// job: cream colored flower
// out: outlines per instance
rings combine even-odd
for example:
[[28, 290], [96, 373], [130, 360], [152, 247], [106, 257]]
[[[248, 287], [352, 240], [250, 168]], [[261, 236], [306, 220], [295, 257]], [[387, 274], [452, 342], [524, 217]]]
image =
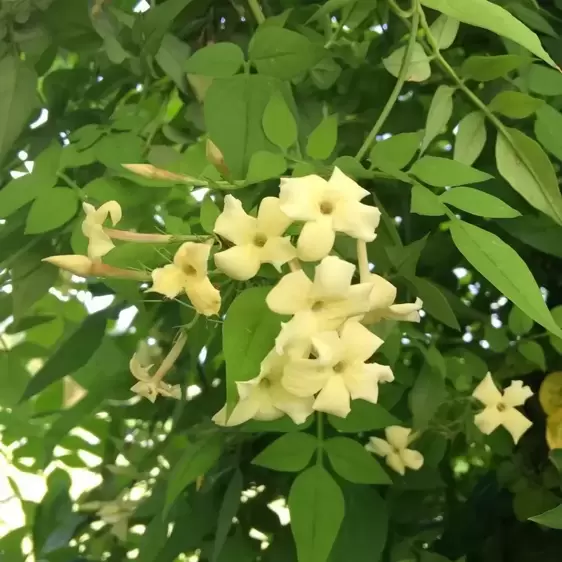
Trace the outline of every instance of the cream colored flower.
[[83, 210], [87, 214], [82, 224], [82, 232], [89, 240], [87, 254], [93, 260], [98, 260], [115, 247], [109, 235], [104, 232], [103, 224], [109, 215], [114, 226], [122, 219], [122, 211], [118, 202], [114, 201], [109, 201], [101, 205], [97, 210], [93, 205], [87, 203], [83, 203]]
[[370, 283], [351, 285], [355, 269], [354, 265], [334, 256], [326, 256], [315, 269], [314, 281], [310, 280], [302, 270], [295, 271], [284, 276], [268, 294], [266, 301], [271, 310], [282, 315], [294, 315], [293, 319], [283, 325], [281, 332], [276, 342], [277, 352], [282, 353], [286, 345], [302, 342], [309, 343], [310, 337], [319, 332], [337, 329], [350, 317], [363, 315], [369, 306]]
[[190, 242], [184, 242], [177, 251], [173, 259], [173, 263], [160, 268], [155, 269], [152, 273], [153, 286], [148, 290], [157, 292], [171, 298], [177, 296], [181, 291], [185, 292], [196, 310], [207, 317], [219, 313], [221, 302], [220, 292], [213, 287], [207, 275], [207, 263], [211, 249], [209, 244]]
[[369, 242], [374, 240], [376, 236], [375, 231], [380, 221], [380, 213], [377, 208], [360, 203], [369, 193], [336, 167], [329, 181], [315, 175], [296, 178], [281, 178], [280, 195], [281, 210], [293, 220], [305, 221], [297, 245], [298, 257], [305, 261], [317, 261], [328, 255], [333, 246], [336, 232], [342, 232], [352, 237]]
[[398, 426], [390, 426], [385, 429], [386, 440], [375, 437], [371, 437], [365, 448], [369, 452], [376, 454], [385, 458], [387, 465], [393, 470], [404, 476], [406, 468], [413, 470], [418, 470], [423, 466], [424, 460], [423, 455], [418, 451], [407, 448], [411, 438], [411, 429]]
[[303, 359], [291, 361], [286, 367], [282, 381], [284, 387], [293, 394], [303, 397], [317, 395], [313, 405], [314, 410], [330, 413], [340, 417], [346, 417], [350, 411], [350, 400], [362, 399], [372, 403], [378, 403], [378, 384], [382, 382], [392, 382], [394, 378], [390, 367], [366, 362], [381, 345], [383, 341], [358, 322], [350, 319], [344, 325], [339, 334], [335, 331], [322, 333], [312, 338], [312, 347], [317, 359]]
[[170, 385], [162, 381], [160, 377], [150, 375], [149, 370], [152, 366], [142, 366], [134, 354], [129, 363], [130, 370], [134, 377], [139, 381], [130, 390], [142, 397], [146, 398], [154, 404], [158, 395], [172, 398], [180, 400], [182, 396], [180, 385]]
[[371, 274], [369, 279], [372, 289], [369, 298], [369, 311], [364, 317], [362, 321], [365, 324], [370, 325], [385, 319], [390, 319], [402, 321], [419, 322], [420, 318], [419, 311], [422, 307], [423, 303], [421, 299], [417, 298], [415, 303], [393, 304], [396, 298], [397, 291], [395, 286], [379, 275]]
[[281, 237], [292, 221], [280, 210], [278, 198], [267, 197], [262, 200], [258, 212], [257, 218], [247, 215], [243, 209], [240, 201], [227, 194], [224, 203], [224, 209], [215, 222], [214, 232], [236, 245], [215, 255], [216, 266], [233, 279], [242, 280], [247, 280], [255, 276], [263, 263], [270, 263], [278, 269], [296, 256], [296, 251], [291, 244], [290, 237]]
[[121, 499], [103, 502], [99, 501], [85, 503], [80, 506], [81, 509], [87, 511], [96, 511], [97, 516], [105, 523], [111, 527], [111, 533], [122, 541], [126, 541], [128, 530], [130, 517], [133, 515], [137, 507], [137, 503], [129, 500]]
[[476, 415], [474, 421], [479, 430], [488, 435], [500, 426], [504, 426], [511, 435], [516, 444], [523, 434], [531, 427], [532, 422], [514, 407], [523, 405], [533, 394], [529, 386], [524, 386], [522, 381], [512, 381], [510, 386], [506, 388], [502, 394], [495, 385], [489, 372], [471, 395], [486, 406], [484, 410]]
[[273, 349], [262, 362], [260, 373], [257, 377], [248, 381], [236, 382], [239, 397], [239, 401], [228, 418], [226, 414], [226, 405], [212, 418], [218, 425], [233, 426], [241, 424], [251, 419], [263, 421], [269, 421], [277, 419], [286, 414], [297, 424], [302, 424], [313, 411], [312, 407], [313, 399], [309, 397], [299, 397], [291, 394], [282, 386], [281, 381], [287, 358], [279, 355]]

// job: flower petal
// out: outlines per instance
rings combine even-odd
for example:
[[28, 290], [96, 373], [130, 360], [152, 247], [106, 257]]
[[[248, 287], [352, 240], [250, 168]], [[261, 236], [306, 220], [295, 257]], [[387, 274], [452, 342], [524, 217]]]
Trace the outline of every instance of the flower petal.
[[361, 399], [376, 404], [378, 401], [379, 392], [378, 385], [382, 382], [391, 382], [394, 378], [390, 367], [377, 364], [363, 364], [358, 362], [348, 367], [343, 373], [343, 377], [352, 399]]
[[309, 296], [313, 285], [302, 269], [285, 275], [267, 295], [266, 300], [268, 307], [274, 312], [281, 314], [295, 314], [299, 311], [308, 309], [309, 301]]
[[269, 389], [269, 393], [274, 407], [285, 413], [298, 425], [304, 423], [313, 411], [313, 407], [314, 397], [299, 397], [290, 393], [279, 384], [273, 384]]
[[391, 446], [398, 450], [402, 450], [407, 448], [410, 435], [412, 430], [411, 429], [399, 426], [390, 426], [385, 429], [385, 433], [387, 440]]
[[285, 355], [277, 353], [276, 349], [272, 349], [261, 362], [259, 377], [266, 378], [274, 381], [282, 379], [281, 378], [288, 359]]
[[[87, 252], [88, 256], [93, 260], [97, 260], [111, 251], [115, 246], [110, 237], [104, 232], [103, 227], [97, 224], [92, 224], [87, 228], [89, 241]], [[84, 225], [83, 230], [84, 232]]]
[[321, 332], [311, 337], [312, 346], [316, 353], [318, 363], [324, 365], [334, 365], [341, 360], [345, 350], [338, 334], [336, 331], [328, 331], [324, 332]]
[[498, 390], [489, 372], [485, 377], [473, 391], [472, 396], [486, 406], [495, 406], [502, 401], [502, 393]]
[[151, 381], [151, 376], [149, 373], [149, 369], [153, 366], [151, 365], [146, 367], [142, 365], [135, 354], [131, 358], [129, 364], [129, 368], [134, 377], [140, 381], [147, 382]]
[[275, 348], [278, 353], [285, 354], [292, 358], [301, 358], [309, 355], [311, 348], [311, 340], [312, 336], [319, 332], [319, 321], [315, 314], [309, 311], [300, 311], [288, 323], [281, 323], [281, 330], [275, 341]]
[[257, 225], [258, 231], [262, 232], [270, 236], [277, 237], [283, 234], [293, 221], [281, 210], [280, 201], [277, 197], [265, 197], [261, 202], [259, 207], [257, 219]]
[[218, 315], [221, 304], [221, 296], [219, 291], [213, 286], [208, 277], [197, 279], [187, 279], [185, 285], [185, 290], [189, 299], [197, 312], [206, 316]]
[[474, 416], [474, 422], [475, 424], [481, 432], [487, 435], [491, 434], [498, 427], [502, 424], [502, 416], [499, 411], [495, 406], [491, 406], [486, 408], [481, 412]]
[[523, 385], [523, 381], [517, 380], [513, 380], [510, 385], [504, 390], [502, 402], [506, 405], [514, 407], [523, 405], [527, 399], [534, 395], [529, 386]]
[[296, 251], [291, 242], [290, 237], [276, 237], [268, 239], [265, 245], [261, 250], [260, 259], [262, 263], [270, 263], [278, 269], [284, 264], [296, 257]]
[[396, 472], [403, 476], [404, 476], [405, 472], [405, 466], [403, 461], [401, 455], [395, 452], [391, 452], [390, 454], [386, 456], [386, 462], [389, 467]]
[[422, 454], [418, 451], [410, 449], [406, 449], [401, 452], [401, 457], [403, 462], [406, 467], [412, 470], [419, 470], [423, 466], [424, 462], [424, 458]]
[[101, 217], [103, 217], [100, 224], [103, 223], [109, 213], [113, 226], [114, 226], [121, 220], [122, 216], [122, 210], [120, 205], [116, 200], [112, 200], [103, 204], [97, 209], [96, 213]]
[[501, 423], [512, 436], [515, 444], [517, 444], [522, 435], [532, 426], [532, 422], [528, 419], [520, 412], [514, 408], [508, 408], [501, 413]]
[[153, 282], [153, 284], [147, 291], [160, 293], [169, 298], [173, 298], [179, 294], [184, 288], [186, 277], [182, 270], [173, 264], [169, 264], [161, 268], [154, 269], [151, 274]]
[[419, 312], [423, 305], [423, 301], [418, 297], [414, 303], [409, 303], [390, 305], [383, 315], [387, 318], [401, 321], [420, 322], [421, 318]]
[[340, 336], [344, 351], [344, 356], [351, 360], [362, 363], [368, 360], [383, 343], [383, 340], [355, 320], [349, 319], [343, 326], [340, 332]]
[[257, 398], [251, 397], [246, 399], [241, 399], [235, 406], [231, 414], [226, 421], [225, 425], [229, 427], [239, 425], [251, 419], [256, 417], [260, 407], [260, 404]]
[[344, 298], [326, 303], [322, 312], [322, 316], [332, 329], [339, 328], [348, 318], [361, 317], [368, 311], [369, 307], [368, 296], [370, 292], [370, 285], [366, 283], [351, 286], [348, 291], [346, 298]]
[[365, 449], [370, 452], [380, 456], [386, 456], [392, 453], [393, 449], [389, 443], [385, 440], [380, 438], [374, 437], [370, 437], [369, 442], [365, 445]]
[[369, 305], [372, 310], [379, 309], [385, 309], [391, 306], [395, 301], [397, 293], [397, 288], [387, 280], [381, 276], [372, 273], [367, 282], [371, 284], [371, 291], [369, 295]]
[[222, 212], [218, 217], [215, 223], [214, 232], [233, 243], [239, 245], [251, 243], [256, 232], [257, 226], [257, 219], [248, 215], [244, 210], [240, 201], [229, 194], [224, 197], [224, 207]]
[[337, 167], [335, 167], [328, 183], [331, 188], [335, 188], [339, 192], [340, 192], [348, 198], [358, 201], [369, 195], [369, 191], [359, 186], [359, 184], [349, 177]]
[[133, 385], [130, 390], [134, 393], [142, 397], [147, 398], [150, 402], [154, 403], [158, 395], [155, 385], [149, 382], [140, 381]]
[[203, 277], [207, 275], [208, 261], [211, 249], [210, 245], [205, 243], [185, 242], [178, 248], [172, 262], [179, 268], [188, 273], [195, 274], [196, 276]]
[[215, 254], [214, 259], [217, 266], [221, 271], [233, 279], [244, 281], [252, 278], [257, 274], [261, 264], [260, 257], [260, 249], [251, 243], [246, 245], [236, 246]]
[[309, 175], [304, 177], [294, 178], [281, 178], [280, 185], [280, 208], [287, 216], [294, 220], [310, 221], [321, 217], [320, 205], [322, 197], [327, 188], [328, 184], [324, 179], [316, 175]]
[[341, 201], [334, 207], [333, 218], [333, 227], [335, 231], [345, 233], [354, 238], [370, 242], [376, 238], [376, 230], [380, 221], [380, 211], [375, 207], [368, 206], [354, 201]]
[[313, 298], [322, 299], [343, 299], [347, 297], [351, 284], [352, 278], [356, 269], [354, 265], [335, 256], [327, 256], [316, 266], [314, 279]]
[[350, 405], [350, 397], [342, 377], [335, 375], [330, 377], [316, 398], [313, 405], [314, 410], [328, 413], [340, 417], [345, 418], [351, 410]]
[[291, 361], [286, 367], [282, 379], [282, 385], [287, 391], [296, 396], [305, 397], [313, 396], [323, 388], [332, 374], [331, 370], [326, 368], [315, 360], [307, 359]]
[[322, 216], [316, 220], [305, 223], [302, 229], [297, 242], [297, 249], [298, 257], [304, 261], [317, 261], [327, 256], [333, 247], [335, 239], [335, 233], [332, 227], [332, 221], [330, 217]]
[[180, 385], [170, 385], [164, 382], [160, 382], [157, 388], [157, 392], [163, 396], [173, 398], [179, 400], [182, 398], [181, 388]]

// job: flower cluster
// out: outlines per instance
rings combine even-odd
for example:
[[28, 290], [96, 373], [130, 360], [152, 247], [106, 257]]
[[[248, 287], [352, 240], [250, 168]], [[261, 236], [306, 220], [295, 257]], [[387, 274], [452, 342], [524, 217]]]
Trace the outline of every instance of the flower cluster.
[[[226, 404], [213, 418], [217, 424], [232, 426], [253, 419], [265, 421], [279, 418], [286, 414], [297, 424], [302, 424], [313, 411], [325, 412], [341, 417], [349, 415], [352, 399], [362, 399], [375, 404], [378, 400], [378, 384], [394, 380], [390, 367], [368, 361], [384, 342], [364, 325], [390, 318], [418, 321], [422, 302], [395, 306], [396, 288], [384, 278], [369, 273], [365, 244], [375, 239], [380, 216], [379, 209], [359, 202], [369, 193], [336, 168], [328, 181], [316, 175], [281, 179], [279, 198], [267, 197], [261, 203], [256, 217], [247, 216], [240, 202], [231, 196], [226, 196], [224, 210], [216, 221], [215, 232], [234, 245], [214, 256], [218, 268], [234, 279], [247, 280], [255, 276], [263, 263], [270, 263], [279, 270], [283, 264], [289, 263], [291, 271], [282, 277], [266, 298], [267, 306], [277, 314], [292, 317], [282, 326], [274, 346], [262, 363], [259, 375], [250, 380], [237, 382], [239, 401], [230, 412]], [[360, 282], [354, 282], [356, 266], [331, 254], [337, 232], [357, 239]], [[295, 249], [285, 232], [294, 221], [302, 224]], [[309, 278], [298, 261], [320, 261], [315, 267], [313, 279]]]

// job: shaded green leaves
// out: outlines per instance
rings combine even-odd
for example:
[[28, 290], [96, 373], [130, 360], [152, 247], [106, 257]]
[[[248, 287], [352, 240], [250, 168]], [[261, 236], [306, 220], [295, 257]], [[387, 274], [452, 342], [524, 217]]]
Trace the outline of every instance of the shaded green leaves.
[[281, 27], [272, 26], [259, 27], [249, 45], [249, 57], [251, 61], [257, 68], [259, 73], [287, 80], [293, 78], [315, 66], [325, 55], [323, 47], [311, 41], [305, 36]]
[[555, 171], [548, 157], [538, 143], [516, 129], [507, 129], [508, 138], [503, 134], [498, 134], [496, 145], [496, 159], [498, 171], [507, 182], [534, 207], [548, 215], [558, 222], [562, 224], [562, 200]]
[[237, 73], [244, 63], [244, 54], [238, 45], [226, 42], [222, 42], [208, 45], [197, 51], [187, 60], [184, 70], [189, 73], [220, 78], [232, 76]]
[[546, 361], [545, 354], [543, 349], [539, 343], [535, 341], [522, 341], [517, 344], [517, 349], [522, 356], [530, 362], [539, 367], [542, 371], [546, 371]]
[[534, 131], [537, 139], [543, 147], [560, 160], [562, 160], [562, 114], [549, 105], [545, 104], [537, 111]]
[[225, 319], [222, 330], [224, 355], [226, 364], [227, 390], [227, 401], [230, 405], [235, 402], [237, 398], [235, 381], [246, 381], [258, 375], [261, 362], [274, 345], [274, 341], [280, 329], [280, 318], [267, 307], [265, 299], [271, 287], [252, 287], [239, 294], [230, 306]]
[[544, 103], [543, 101], [523, 93], [515, 91], [502, 91], [493, 98], [489, 105], [489, 109], [494, 112], [499, 113], [511, 119], [520, 119], [528, 117], [536, 112]]
[[542, 65], [536, 64], [532, 64], [524, 74], [523, 81], [530, 91], [543, 96], [555, 96], [562, 95], [562, 74], [560, 71], [548, 68]]
[[353, 483], [360, 484], [389, 484], [390, 480], [387, 474], [374, 457], [366, 451], [364, 447], [354, 440], [346, 437], [335, 437], [325, 442], [324, 447], [328, 457], [336, 473], [345, 479]]
[[317, 447], [317, 439], [308, 433], [294, 432], [281, 436], [253, 459], [252, 463], [273, 470], [291, 472], [299, 472], [305, 469], [309, 463]]
[[456, 187], [443, 193], [439, 198], [442, 202], [474, 215], [490, 218], [513, 218], [521, 215], [520, 213], [496, 197], [480, 190], [468, 187]]
[[421, 0], [422, 5], [432, 8], [470, 25], [483, 28], [513, 41], [519, 44], [552, 66], [556, 66], [553, 60], [543, 48], [537, 35], [505, 9], [487, 0]]
[[423, 301], [423, 307], [425, 311], [439, 321], [452, 328], [460, 331], [460, 327], [455, 315], [449, 302], [437, 285], [427, 279], [417, 277], [407, 278], [415, 288], [417, 296]]
[[441, 187], [451, 186], [474, 183], [485, 181], [491, 178], [489, 174], [482, 172], [471, 167], [456, 161], [444, 158], [431, 156], [425, 156], [414, 163], [409, 172], [422, 181], [430, 185]]
[[329, 423], [336, 429], [342, 432], [349, 433], [354, 433], [384, 428], [390, 425], [399, 423], [399, 421], [385, 409], [382, 406], [361, 400], [353, 400], [351, 404], [351, 411], [346, 418], [342, 418], [331, 415], [327, 416]]
[[[499, 55], [495, 56], [471, 56], [462, 63], [461, 74], [467, 78], [483, 82], [488, 81], [507, 76], [511, 72], [524, 65], [529, 63], [530, 57], [523, 57], [519, 55]], [[545, 69], [554, 74], [558, 74], [555, 70]]]
[[554, 529], [562, 529], [562, 504], [554, 508], [537, 516], [530, 517], [530, 520], [541, 525]]
[[539, 288], [527, 265], [515, 251], [494, 234], [465, 222], [456, 220], [451, 223], [450, 230], [454, 243], [470, 264], [501, 292], [526, 314], [547, 329], [558, 335], [562, 334], [560, 329], [553, 319], [543, 299]]
[[200, 224], [204, 231], [208, 233], [212, 233], [214, 228], [215, 223], [217, 219], [221, 212], [216, 204], [211, 197], [207, 194], [204, 198], [201, 204], [200, 213]]
[[66, 376], [75, 372], [89, 360], [101, 344], [104, 336], [108, 317], [107, 309], [88, 316], [82, 323], [49, 357], [41, 369], [32, 378], [24, 392], [22, 400], [28, 399], [37, 394], [50, 385]]
[[420, 147], [420, 141], [421, 137], [420, 133], [401, 133], [390, 137], [375, 144], [371, 150], [370, 155], [371, 162], [374, 167], [384, 171], [396, 169], [400, 170], [409, 164]]
[[224, 497], [218, 516], [217, 528], [214, 542], [212, 562], [217, 561], [227, 538], [230, 529], [239, 507], [243, 490], [243, 476], [240, 470], [236, 469], [231, 479], [225, 492]]
[[314, 466], [299, 475], [295, 480], [290, 491], [288, 501], [291, 518], [291, 527], [296, 545], [299, 562], [323, 562], [327, 560], [338, 533], [344, 517], [345, 509], [344, 498], [341, 489], [325, 469], [320, 466]]
[[432, 34], [438, 47], [440, 50], [449, 48], [453, 43], [458, 32], [460, 22], [457, 19], [449, 17], [445, 15], [441, 15], [431, 24], [430, 29]]
[[251, 156], [246, 179], [247, 184], [257, 183], [265, 180], [279, 177], [285, 172], [287, 165], [285, 158], [282, 154], [265, 151], [258, 151]]
[[474, 163], [481, 153], [485, 146], [487, 135], [485, 123], [485, 115], [479, 111], [475, 111], [465, 116], [460, 122], [454, 145], [454, 160], [470, 166]]
[[446, 208], [440, 200], [439, 197], [427, 188], [420, 184], [417, 183], [412, 186], [411, 201], [411, 212], [422, 215], [435, 216], [439, 216], [446, 213]]
[[435, 369], [426, 364], [423, 368], [421, 372], [417, 377], [409, 395], [409, 403], [413, 418], [413, 424], [415, 428], [422, 428], [426, 427], [444, 401], [446, 396], [445, 380], [443, 376]]
[[43, 191], [35, 200], [32, 205], [26, 221], [26, 234], [36, 234], [49, 231], [57, 228], [65, 224], [76, 214], [78, 207], [78, 198], [74, 191], [68, 188], [62, 187]]
[[521, 311], [518, 307], [515, 306], [511, 308], [508, 318], [508, 326], [512, 333], [518, 335], [523, 335], [529, 332], [532, 328], [534, 323], [532, 319], [526, 314]]
[[309, 137], [307, 142], [306, 151], [309, 157], [318, 160], [327, 160], [336, 147], [337, 139], [338, 120], [336, 115], [330, 115], [324, 117], [317, 127], [313, 130]]
[[296, 142], [298, 132], [296, 123], [292, 113], [280, 92], [276, 90], [271, 97], [265, 108], [262, 120], [263, 129], [267, 138], [274, 144], [278, 146], [285, 151]]
[[421, 146], [421, 152], [424, 152], [432, 141], [440, 134], [447, 125], [452, 114], [453, 108], [453, 98], [454, 88], [449, 86], [441, 85], [438, 88], [431, 102], [427, 118], [425, 131]]
[[[406, 73], [406, 81], [421, 82], [429, 78], [431, 74], [431, 69], [428, 58], [422, 46], [417, 41], [414, 45], [409, 64]], [[406, 52], [406, 47], [404, 46], [396, 50], [388, 57], [383, 60], [383, 64], [387, 71], [394, 76], [398, 77]]]

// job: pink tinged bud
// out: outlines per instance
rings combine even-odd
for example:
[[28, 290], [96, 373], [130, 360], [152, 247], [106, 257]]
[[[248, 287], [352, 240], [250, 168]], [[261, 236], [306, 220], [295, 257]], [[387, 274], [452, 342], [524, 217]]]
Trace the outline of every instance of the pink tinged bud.
[[57, 256], [53, 256], [42, 259], [43, 262], [51, 263], [57, 267], [69, 271], [74, 274], [82, 277], [86, 277], [92, 275], [92, 268], [94, 264], [88, 257], [79, 255], [59, 255]]
[[152, 179], [159, 179], [171, 181], [190, 182], [198, 181], [195, 178], [190, 176], [178, 174], [161, 169], [149, 164], [123, 164], [123, 167], [140, 176]]
[[110, 238], [123, 241], [142, 243], [167, 243], [173, 240], [174, 236], [155, 233], [140, 233], [108, 228], [104, 228], [104, 231]]

